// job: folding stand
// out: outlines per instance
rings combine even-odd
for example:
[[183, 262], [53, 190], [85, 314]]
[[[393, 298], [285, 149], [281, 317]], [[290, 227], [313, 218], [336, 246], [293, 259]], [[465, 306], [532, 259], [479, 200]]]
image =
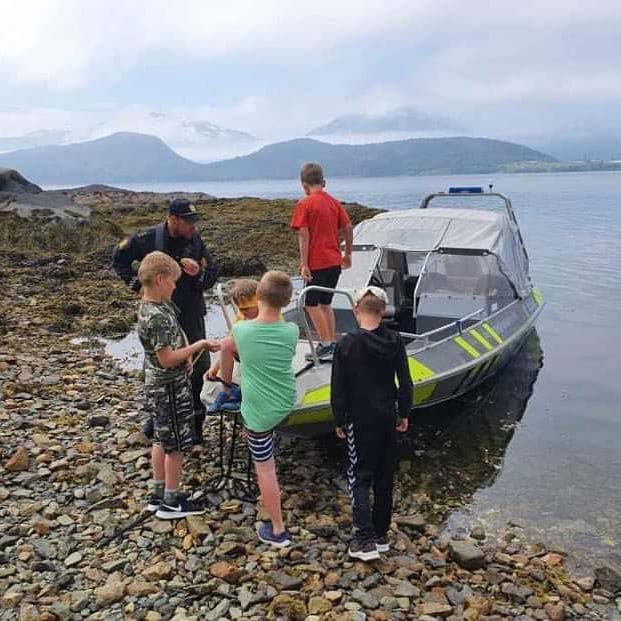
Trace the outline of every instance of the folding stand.
[[[252, 477], [252, 462], [250, 453], [248, 450], [244, 474], [234, 471], [235, 456], [238, 434], [242, 428], [240, 410], [220, 410], [217, 414], [219, 418], [219, 451], [218, 462], [219, 474], [208, 480], [204, 489], [206, 493], [219, 491], [223, 489], [228, 489], [233, 497], [246, 502], [256, 502], [259, 494], [258, 488]], [[228, 449], [225, 434], [225, 418], [232, 419], [233, 423]], [[225, 451], [228, 452], [225, 465]]]

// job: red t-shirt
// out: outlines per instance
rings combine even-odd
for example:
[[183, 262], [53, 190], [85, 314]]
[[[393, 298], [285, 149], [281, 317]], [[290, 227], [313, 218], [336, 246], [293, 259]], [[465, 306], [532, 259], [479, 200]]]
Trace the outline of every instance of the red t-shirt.
[[294, 211], [291, 223], [292, 229], [308, 228], [310, 237], [308, 262], [310, 270], [318, 270], [342, 265], [342, 257], [339, 245], [339, 230], [350, 223], [349, 216], [340, 203], [326, 192], [322, 190], [312, 193], [299, 201]]

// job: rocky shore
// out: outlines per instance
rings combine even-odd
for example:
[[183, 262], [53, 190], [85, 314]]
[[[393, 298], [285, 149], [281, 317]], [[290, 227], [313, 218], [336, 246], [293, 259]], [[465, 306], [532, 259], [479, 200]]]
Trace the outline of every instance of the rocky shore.
[[[591, 574], [570, 575], [564, 553], [528, 540], [518, 524], [490, 534], [475, 521], [467, 532], [447, 534], [442, 521], [454, 505], [443, 505], [443, 494], [420, 489], [417, 469], [401, 468], [396, 489], [396, 512], [391, 531], [392, 551], [370, 564], [351, 562], [346, 555], [352, 517], [345, 488], [343, 448], [332, 438], [319, 441], [284, 437], [278, 445], [285, 517], [296, 542], [292, 548], [276, 552], [257, 541], [254, 530], [261, 508], [234, 497], [229, 491], [208, 489], [207, 484], [217, 473], [217, 420], [208, 424], [205, 446], [189, 457], [185, 486], [202, 491], [209, 508], [205, 515], [172, 523], [149, 518], [141, 523], [149, 481], [149, 449], [139, 429], [144, 416], [139, 373], [121, 370], [96, 339], [75, 340], [90, 335], [124, 334], [133, 323], [134, 298], [107, 268], [112, 245], [127, 233], [160, 221], [163, 210], [161, 198], [101, 189], [74, 193], [71, 200], [89, 210], [90, 216], [57, 217], [35, 213], [26, 221], [11, 213], [0, 213], [0, 338], [0, 620], [162, 620], [275, 619], [309, 621], [468, 620], [472, 621], [594, 619], [619, 619], [621, 570], [611, 565]], [[203, 234], [225, 264], [227, 274], [256, 273], [267, 267], [293, 268], [296, 244], [287, 227], [292, 201], [221, 200], [197, 196]], [[359, 206], [348, 207], [355, 220], [373, 213]], [[240, 451], [238, 469], [243, 469], [244, 455]]]
[[[109, 268], [113, 247], [124, 237], [164, 221], [169, 195], [146, 192], [132, 192], [99, 186], [90, 186], [82, 189], [41, 193], [6, 194], [5, 207], [0, 210], [0, 282], [8, 293], [0, 302], [0, 334], [20, 326], [25, 329], [45, 329], [60, 334], [68, 333], [114, 335], [125, 334], [133, 324], [135, 315], [135, 297]], [[267, 267], [295, 272], [297, 264], [297, 242], [288, 225], [294, 204], [292, 200], [264, 200], [251, 198], [219, 199], [200, 193], [175, 193], [192, 198], [202, 216], [198, 228], [222, 269], [222, 276], [260, 275]], [[354, 224], [379, 212], [354, 204], [345, 204]], [[59, 194], [64, 197], [62, 209], [58, 208]], [[36, 209], [32, 204], [32, 196], [38, 197]]]

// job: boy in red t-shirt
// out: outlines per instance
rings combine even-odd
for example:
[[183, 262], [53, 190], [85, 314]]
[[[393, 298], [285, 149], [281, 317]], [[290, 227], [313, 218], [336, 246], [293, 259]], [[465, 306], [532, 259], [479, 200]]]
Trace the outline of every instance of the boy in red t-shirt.
[[[300, 258], [300, 273], [306, 283], [333, 289], [337, 284], [342, 269], [350, 268], [353, 240], [353, 229], [348, 215], [339, 202], [324, 191], [325, 183], [321, 166], [315, 163], [307, 163], [302, 166], [300, 178], [306, 197], [298, 202], [291, 221], [291, 227], [298, 231]], [[310, 316], [321, 342], [317, 348], [317, 354], [323, 358], [333, 355], [336, 339], [335, 315], [331, 305], [333, 294], [324, 292], [312, 291], [306, 295], [305, 307]], [[345, 254], [340, 253], [339, 235], [342, 231], [345, 241]]]

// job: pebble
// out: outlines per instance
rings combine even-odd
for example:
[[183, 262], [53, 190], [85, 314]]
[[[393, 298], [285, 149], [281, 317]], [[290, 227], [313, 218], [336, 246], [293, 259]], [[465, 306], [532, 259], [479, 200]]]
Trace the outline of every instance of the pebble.
[[19, 472], [28, 470], [29, 464], [29, 456], [27, 448], [24, 446], [19, 446], [10, 458], [4, 465], [4, 469], [9, 472]]
[[460, 566], [466, 569], [473, 570], [479, 569], [485, 566], [486, 562], [484, 553], [479, 547], [464, 541], [451, 541], [449, 548], [451, 556]]
[[358, 602], [366, 608], [371, 609], [377, 608], [379, 606], [379, 602], [377, 598], [370, 593], [359, 589], [355, 589], [351, 594], [352, 599]]
[[75, 565], [79, 564], [83, 557], [81, 553], [79, 552], [75, 552], [71, 554], [64, 560], [64, 565], [67, 567], [71, 567]]

